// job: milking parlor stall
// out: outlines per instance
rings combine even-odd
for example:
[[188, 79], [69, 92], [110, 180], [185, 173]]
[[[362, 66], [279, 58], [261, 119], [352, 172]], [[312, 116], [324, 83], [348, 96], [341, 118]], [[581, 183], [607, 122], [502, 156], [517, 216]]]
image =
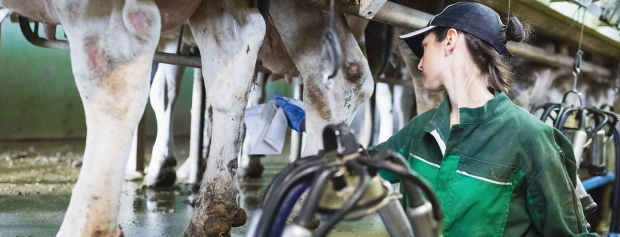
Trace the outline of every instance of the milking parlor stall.
[[[485, 9], [502, 32], [517, 27], [524, 32], [519, 39], [501, 42], [512, 56], [504, 59], [514, 83], [491, 94], [492, 100], [470, 111], [482, 111], [490, 122], [491, 105], [501, 96], [542, 130], [529, 130], [511, 125], [500, 127], [502, 136], [476, 132], [476, 143], [454, 150], [454, 138], [463, 127], [449, 123], [430, 129], [443, 107], [449, 110], [448, 90], [430, 90], [423, 63], [404, 39], [411, 32], [433, 25], [445, 13], [468, 4], [449, 0], [82, 0], [54, 0], [42, 1], [0, 0], [0, 236], [438, 236], [442, 235], [465, 236], [564, 236], [567, 232], [620, 236], [620, 130], [618, 95], [620, 84], [620, 0], [473, 0], [475, 9]], [[522, 139], [528, 144], [524, 149], [534, 160], [549, 159], [534, 152], [543, 145], [543, 130], [553, 132], [559, 173], [547, 164], [534, 176], [515, 166], [483, 161], [483, 157], [462, 158], [451, 163], [454, 153], [494, 146], [493, 157], [500, 157]], [[554, 199], [537, 198], [529, 191], [539, 177], [549, 177], [543, 193], [555, 193]], [[474, 24], [486, 16], [477, 10], [451, 17], [456, 21]], [[483, 203], [498, 190], [509, 190], [489, 206]], [[506, 203], [501, 215], [491, 214], [502, 201]], [[395, 139], [406, 139], [413, 145], [396, 146]], [[446, 186], [441, 176], [461, 182]], [[487, 164], [468, 169], [473, 161]], [[440, 170], [429, 176], [429, 168]], [[519, 214], [526, 219], [507, 218]]]

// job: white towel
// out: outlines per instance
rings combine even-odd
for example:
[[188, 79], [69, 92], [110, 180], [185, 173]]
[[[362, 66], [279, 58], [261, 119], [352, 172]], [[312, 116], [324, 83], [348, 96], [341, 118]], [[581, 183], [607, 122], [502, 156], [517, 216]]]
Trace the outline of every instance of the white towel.
[[274, 99], [266, 103], [251, 107], [246, 109], [244, 118], [250, 142], [250, 148], [249, 155], [280, 154], [283, 148], [288, 124], [287, 123], [287, 119], [283, 109], [277, 107]]

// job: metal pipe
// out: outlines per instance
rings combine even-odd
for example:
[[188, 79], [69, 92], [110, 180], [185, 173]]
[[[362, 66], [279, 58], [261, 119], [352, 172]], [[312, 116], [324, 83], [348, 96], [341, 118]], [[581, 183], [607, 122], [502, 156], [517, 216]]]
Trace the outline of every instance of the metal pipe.
[[412, 228], [414, 232], [414, 236], [438, 236], [438, 224], [433, 217], [433, 210], [432, 206], [429, 202], [425, 202], [423, 205], [415, 208], [408, 208], [407, 215], [408, 219], [411, 224]]
[[[371, 20], [411, 30], [416, 30], [425, 27], [433, 16], [433, 15], [388, 1], [381, 8]], [[528, 44], [509, 42], [507, 45], [508, 50], [514, 55], [528, 60], [558, 67], [573, 67], [573, 58], [568, 56], [549, 52], [543, 49]], [[611, 77], [611, 70], [588, 62], [582, 62], [581, 71], [585, 73], [600, 75], [604, 77]], [[336, 1], [335, 11], [361, 17], [359, 14], [359, 5], [348, 4], [340, 1]], [[309, 5], [328, 10], [330, 0], [300, 0]]]
[[381, 208], [377, 211], [386, 229], [391, 237], [404, 237], [409, 236], [413, 237], [413, 231], [411, 225], [408, 221], [407, 215], [400, 204], [396, 199], [391, 199], [387, 205]]
[[[528, 44], [522, 43], [508, 42], [506, 46], [507, 48], [513, 55], [521, 57], [531, 61], [536, 62], [543, 63], [551, 66], [562, 67], [571, 67], [572, 69], [574, 59], [572, 57], [561, 54], [551, 53], [541, 48], [533, 46]], [[612, 74], [611, 70], [604, 67], [593, 64], [588, 62], [582, 61], [581, 64], [581, 72], [599, 75], [605, 77], [611, 78]]]
[[29, 20], [23, 16], [19, 16], [19, 25], [22, 32], [27, 41], [36, 46], [40, 47], [58, 49], [65, 50], [69, 50], [69, 43], [64, 40], [49, 40], [39, 37], [33, 31], [30, 27]]
[[200, 68], [202, 67], [201, 60], [200, 56], [179, 55], [175, 54], [160, 52], [155, 52], [155, 54], [153, 60], [160, 63], [163, 63], [176, 65], [189, 67]]
[[[23, 16], [19, 16], [19, 22], [20, 28], [23, 34], [27, 41], [36, 46], [41, 47], [54, 49], [67, 50], [71, 50], [68, 41], [64, 40], [48, 40], [44, 38], [39, 37], [30, 27], [29, 20]], [[181, 55], [167, 53], [161, 52], [155, 52], [154, 58], [153, 60], [157, 62], [162, 63], [184, 66], [188, 67], [201, 68], [201, 59], [199, 56]], [[258, 70], [266, 70], [260, 68]]]

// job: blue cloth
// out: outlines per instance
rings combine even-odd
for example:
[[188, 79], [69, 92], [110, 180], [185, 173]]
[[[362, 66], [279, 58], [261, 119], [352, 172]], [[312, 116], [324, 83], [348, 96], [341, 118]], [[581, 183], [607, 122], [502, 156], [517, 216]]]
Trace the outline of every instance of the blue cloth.
[[275, 99], [277, 105], [284, 110], [286, 117], [287, 115], [288, 126], [298, 132], [302, 132], [301, 127], [305, 119], [305, 113], [304, 109], [290, 102], [291, 99], [284, 97], [279, 96]]

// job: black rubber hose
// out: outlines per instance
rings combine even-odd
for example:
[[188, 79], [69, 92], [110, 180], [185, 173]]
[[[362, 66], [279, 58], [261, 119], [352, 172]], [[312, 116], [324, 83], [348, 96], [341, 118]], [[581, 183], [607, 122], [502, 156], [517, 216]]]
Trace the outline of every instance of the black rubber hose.
[[271, 229], [269, 236], [272, 237], [280, 237], [283, 233], [284, 228], [287, 220], [292, 210], [301, 196], [306, 190], [310, 186], [310, 181], [304, 181], [295, 186], [288, 194], [281, 206], [278, 208], [276, 218], [273, 223]]
[[565, 109], [561, 109], [556, 120], [556, 123], [555, 127], [560, 131], [564, 131], [564, 126], [567, 120], [567, 119], [571, 114], [577, 110], [576, 108], [563, 108]]
[[[431, 204], [433, 209], [433, 216], [436, 221], [441, 221], [443, 216], [439, 204], [439, 202], [435, 194], [429, 186], [423, 181], [418, 177], [410, 172], [408, 168], [391, 163], [383, 161], [362, 161], [367, 165], [381, 169], [393, 172], [401, 176], [401, 179], [406, 179], [412, 182], [417, 185], [419, 189], [423, 192]], [[416, 196], [415, 190], [407, 190], [411, 196]]]
[[274, 187], [279, 187], [282, 182], [283, 178], [292, 171], [295, 167], [295, 165], [291, 163], [283, 168], [283, 170], [276, 174], [276, 175], [272, 181], [267, 187], [264, 194], [260, 204], [259, 203], [259, 208], [263, 208], [264, 206], [264, 202], [265, 200], [269, 200], [271, 199], [271, 195], [273, 192]]
[[540, 106], [535, 106], [530, 110], [530, 114], [532, 114], [536, 111], [547, 106], [547, 105], [551, 103], [546, 103], [548, 104], [538, 105]]
[[[533, 113], [540, 109], [543, 109], [543, 114], [538, 118], [543, 121], [544, 121], [544, 117], [545, 119], [551, 111], [559, 106], [558, 104], [551, 103], [547, 103], [540, 106], [537, 106], [533, 108], [530, 110], [530, 114], [535, 114]], [[545, 115], [546, 113], [547, 115]]]
[[556, 117], [556, 119], [553, 124], [553, 127], [557, 129], [558, 129], [561, 120], [565, 113], [566, 107], [560, 107], [558, 113]]
[[589, 135], [589, 137], [591, 137], [604, 127], [604, 126], [608, 124], [609, 119], [607, 114], [595, 108], [588, 108], [587, 111], [592, 114], [597, 115], [601, 118], [602, 118], [601, 121], [597, 120], [596, 120], [598, 125], [594, 128]]
[[323, 163], [321, 160], [322, 156], [310, 156], [310, 157], [299, 159], [292, 163], [288, 165], [280, 172], [275, 176], [271, 183], [267, 187], [263, 199], [260, 204], [258, 208], [263, 208], [265, 200], [271, 200], [271, 195], [273, 192], [274, 187], [278, 187], [284, 182], [288, 179], [294, 174], [299, 172], [299, 170], [302, 170], [319, 163]]
[[611, 128], [614, 138], [613, 137], [615, 152], [615, 176], [613, 189], [612, 200], [612, 212], [610, 226], [610, 233], [620, 233], [620, 223], [618, 223], [618, 220], [620, 212], [620, 136], [615, 126]]
[[356, 204], [361, 198], [368, 185], [369, 178], [365, 167], [356, 160], [350, 160], [345, 162], [345, 166], [353, 170], [359, 178], [359, 181], [356, 189], [349, 199], [343, 204], [342, 208], [335, 212], [332, 216], [312, 237], [321, 237], [326, 236], [329, 231], [341, 220], [345, 217], [345, 216]]
[[[406, 167], [407, 170], [411, 170], [409, 165], [400, 154], [390, 150], [390, 151], [383, 153], [378, 154], [373, 157], [373, 160], [390, 161], [395, 163], [401, 166]], [[418, 207], [424, 204], [424, 199], [421, 195], [416, 187], [415, 183], [409, 182], [402, 182], [403, 187], [407, 190], [415, 190], [410, 192], [409, 199], [410, 203], [412, 207]]]
[[[561, 106], [557, 104], [553, 104], [553, 106], [550, 106], [546, 108], [543, 112], [543, 113], [540, 118], [542, 120], [540, 121], [546, 122], [546, 119], [550, 116], [551, 112], [559, 108]], [[558, 116], [556, 114], [556, 118], [552, 120], [554, 121], [557, 120]]]
[[610, 105], [606, 103], [604, 103], [604, 104], [600, 106], [600, 110], [604, 110], [605, 108], [609, 108], [610, 111], [614, 111], [613, 106]]
[[[289, 180], [285, 182], [278, 187], [272, 189], [273, 194], [268, 196], [272, 197], [265, 205], [263, 209], [263, 214], [260, 221], [264, 223], [258, 227], [256, 233], [257, 236], [269, 236], [272, 225], [278, 212], [278, 209], [283, 201], [286, 197], [288, 192], [295, 186], [303, 181], [309, 180], [312, 174], [319, 170], [326, 168], [324, 165], [315, 165], [317, 166], [310, 167], [297, 173]], [[266, 200], [264, 198], [263, 202]]]
[[331, 174], [333, 173], [332, 169], [327, 169], [323, 170], [316, 174], [310, 188], [308, 195], [300, 212], [296, 218], [295, 217], [294, 223], [304, 227], [309, 228], [311, 225], [312, 220], [317, 209], [321, 198], [330, 178]]

